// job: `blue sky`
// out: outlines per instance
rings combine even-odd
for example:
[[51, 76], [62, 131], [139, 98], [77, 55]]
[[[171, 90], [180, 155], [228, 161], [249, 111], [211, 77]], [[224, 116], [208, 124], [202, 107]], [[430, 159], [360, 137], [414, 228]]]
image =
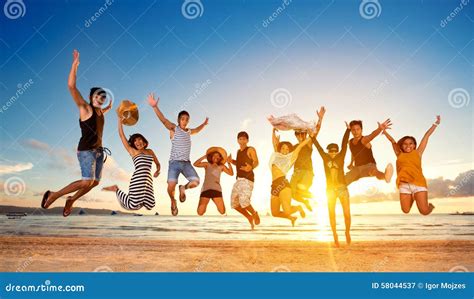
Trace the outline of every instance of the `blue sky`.
[[[449, 93], [460, 88], [473, 97], [474, 27], [473, 3], [456, 12], [455, 16], [442, 27], [441, 22], [460, 5], [460, 1], [378, 1], [378, 16], [367, 20], [360, 12], [361, 1], [267, 1], [201, 1], [200, 16], [191, 20], [182, 13], [183, 1], [114, 1], [104, 10], [104, 1], [24, 1], [24, 17], [10, 19], [5, 13], [0, 16], [1, 27], [0, 92], [3, 106], [31, 79], [33, 83], [6, 109], [0, 113], [0, 156], [3, 169], [0, 179], [4, 182], [14, 175], [24, 181], [25, 193], [16, 197], [2, 196], [17, 204], [32, 205], [39, 201], [38, 194], [49, 188], [56, 189], [79, 177], [75, 151], [80, 134], [77, 110], [68, 92], [66, 83], [74, 48], [82, 53], [78, 74], [78, 87], [85, 96], [92, 85], [111, 89], [117, 105], [121, 99], [130, 99], [140, 105], [140, 120], [137, 125], [126, 129], [127, 134], [139, 132], [145, 135], [164, 166], [163, 173], [155, 185], [160, 211], [168, 212], [169, 204], [164, 188], [170, 145], [167, 133], [145, 102], [146, 94], [154, 90], [161, 98], [162, 111], [173, 121], [180, 108], [191, 112], [191, 124], [196, 127], [208, 115], [211, 124], [200, 134], [193, 137], [192, 159], [198, 159], [208, 146], [219, 145], [236, 154], [235, 136], [242, 128], [248, 131], [262, 161], [257, 173], [262, 178], [256, 189], [258, 208], [267, 209], [269, 180], [267, 161], [271, 151], [271, 129], [265, 116], [296, 113], [310, 120], [319, 106], [326, 105], [328, 112], [319, 137], [322, 143], [339, 142], [344, 129], [343, 120], [363, 119], [367, 133], [376, 128], [376, 122], [391, 116], [394, 124], [392, 132], [394, 136], [413, 135], [420, 139], [437, 114], [442, 114], [442, 124], [431, 140], [423, 159], [425, 176], [453, 178], [459, 173], [471, 169], [473, 164], [472, 131], [472, 102], [450, 103]], [[105, 177], [105, 184], [117, 182], [127, 190], [127, 176], [133, 172], [133, 166], [117, 135], [116, 116], [113, 111], [107, 115], [103, 144], [114, 152]], [[396, 161], [389, 145], [382, 137], [374, 141], [374, 153], [380, 165]], [[356, 194], [374, 186], [384, 192], [393, 192], [395, 187], [368, 179], [353, 187], [352, 193]], [[324, 180], [320, 158], [314, 154], [315, 193], [324, 195]], [[89, 195], [98, 202], [84, 202], [85, 206], [97, 204], [116, 209], [114, 198], [97, 190]], [[281, 109], [270, 98], [276, 89], [288, 90], [289, 96]], [[229, 189], [234, 178], [224, 178], [224, 188]], [[185, 208], [191, 213], [195, 208], [196, 198]], [[85, 25], [96, 13], [99, 18]], [[295, 141], [289, 132], [284, 138]]]

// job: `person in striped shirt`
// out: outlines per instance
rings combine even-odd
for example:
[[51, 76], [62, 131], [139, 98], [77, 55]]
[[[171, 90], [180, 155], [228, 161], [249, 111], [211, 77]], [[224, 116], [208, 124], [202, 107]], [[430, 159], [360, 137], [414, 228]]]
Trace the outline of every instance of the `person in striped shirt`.
[[200, 179], [196, 171], [190, 161], [191, 139], [191, 135], [199, 133], [208, 123], [208, 118], [200, 125], [198, 127], [191, 129], [187, 127], [189, 123], [190, 117], [189, 113], [186, 111], [179, 112], [178, 117], [178, 124], [173, 123], [166, 118], [158, 107], [159, 97], [155, 98], [155, 94], [148, 94], [148, 103], [153, 109], [158, 118], [169, 131], [172, 145], [170, 157], [169, 161], [168, 176], [167, 182], [168, 186], [167, 190], [171, 201], [171, 211], [173, 216], [178, 216], [178, 211], [177, 202], [175, 198], [175, 191], [180, 173], [184, 175], [188, 181], [188, 183], [184, 185], [179, 185], [179, 199], [182, 204], [186, 199], [186, 189], [194, 188], [198, 186], [200, 182]]

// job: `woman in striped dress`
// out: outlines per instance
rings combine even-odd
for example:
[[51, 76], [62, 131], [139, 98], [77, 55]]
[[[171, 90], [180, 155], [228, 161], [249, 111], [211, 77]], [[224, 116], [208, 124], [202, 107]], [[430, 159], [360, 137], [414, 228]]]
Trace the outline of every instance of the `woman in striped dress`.
[[153, 180], [151, 172], [153, 162], [155, 163], [157, 169], [153, 176], [157, 178], [160, 172], [160, 164], [156, 156], [152, 150], [147, 148], [148, 146], [148, 141], [140, 134], [134, 134], [127, 140], [124, 133], [122, 120], [119, 118], [119, 134], [123, 144], [126, 149], [131, 156], [135, 167], [135, 170], [132, 176], [129, 187], [129, 193], [127, 194], [121, 190], [115, 185], [103, 188], [104, 191], [114, 191], [120, 204], [124, 209], [131, 210], [137, 210], [143, 207], [150, 210], [155, 206], [155, 202], [153, 188]]

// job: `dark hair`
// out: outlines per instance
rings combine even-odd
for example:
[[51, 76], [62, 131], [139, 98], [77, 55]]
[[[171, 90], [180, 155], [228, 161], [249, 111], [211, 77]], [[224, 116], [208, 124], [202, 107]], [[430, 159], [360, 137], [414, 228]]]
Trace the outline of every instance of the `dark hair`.
[[358, 125], [362, 128], [361, 129], [363, 128], [362, 121], [360, 120], [352, 120], [349, 124], [350, 128], [351, 128], [356, 125]]
[[301, 130], [295, 130], [294, 132], [295, 136], [297, 136], [301, 134], [306, 136], [307, 135], [307, 131]]
[[401, 138], [397, 143], [398, 146], [401, 152], [402, 151], [403, 153], [402, 144], [403, 144], [405, 140], [410, 139], [414, 142], [415, 146], [416, 149], [417, 143], [416, 139], [412, 136], [405, 136]]
[[294, 147], [293, 147], [292, 143], [285, 141], [279, 143], [277, 148], [278, 150], [278, 152], [280, 152], [282, 147], [284, 146], [282, 145], [287, 145], [289, 149], [290, 152], [292, 152]]
[[218, 164], [220, 165], [224, 165], [224, 157], [222, 157], [222, 156], [218, 151], [214, 151], [207, 154], [207, 160], [209, 163], [213, 163], [212, 160], [213, 155], [217, 153], [221, 158], [221, 159]]
[[183, 115], [189, 116], [187, 117], [190, 117], [189, 113], [187, 111], [183, 110], [179, 112], [178, 115], [178, 123], [180, 119]]
[[103, 88], [99, 87], [92, 87], [90, 90], [89, 99], [92, 100], [92, 98], [95, 94], [102, 95], [105, 97], [106, 96], [106, 92]]
[[239, 132], [237, 135], [237, 139], [241, 137], [245, 137], [248, 141], [249, 137], [249, 136], [247, 132], [243, 131]]
[[338, 153], [339, 152], [339, 148], [338, 144], [332, 143], [330, 144], [325, 148], [329, 151], [333, 148], [337, 149]]
[[132, 148], [137, 149], [134, 143], [136, 139], [140, 138], [145, 144], [144, 148], [147, 148], [149, 143], [148, 142], [146, 138], [142, 135], [137, 133], [132, 135], [129, 138], [128, 143]]

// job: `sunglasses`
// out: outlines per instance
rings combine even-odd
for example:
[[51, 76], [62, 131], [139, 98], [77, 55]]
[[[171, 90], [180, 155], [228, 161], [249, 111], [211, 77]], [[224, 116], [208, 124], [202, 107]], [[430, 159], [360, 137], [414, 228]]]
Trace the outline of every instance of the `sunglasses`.
[[327, 152], [332, 153], [338, 153], [338, 150], [330, 150]]

